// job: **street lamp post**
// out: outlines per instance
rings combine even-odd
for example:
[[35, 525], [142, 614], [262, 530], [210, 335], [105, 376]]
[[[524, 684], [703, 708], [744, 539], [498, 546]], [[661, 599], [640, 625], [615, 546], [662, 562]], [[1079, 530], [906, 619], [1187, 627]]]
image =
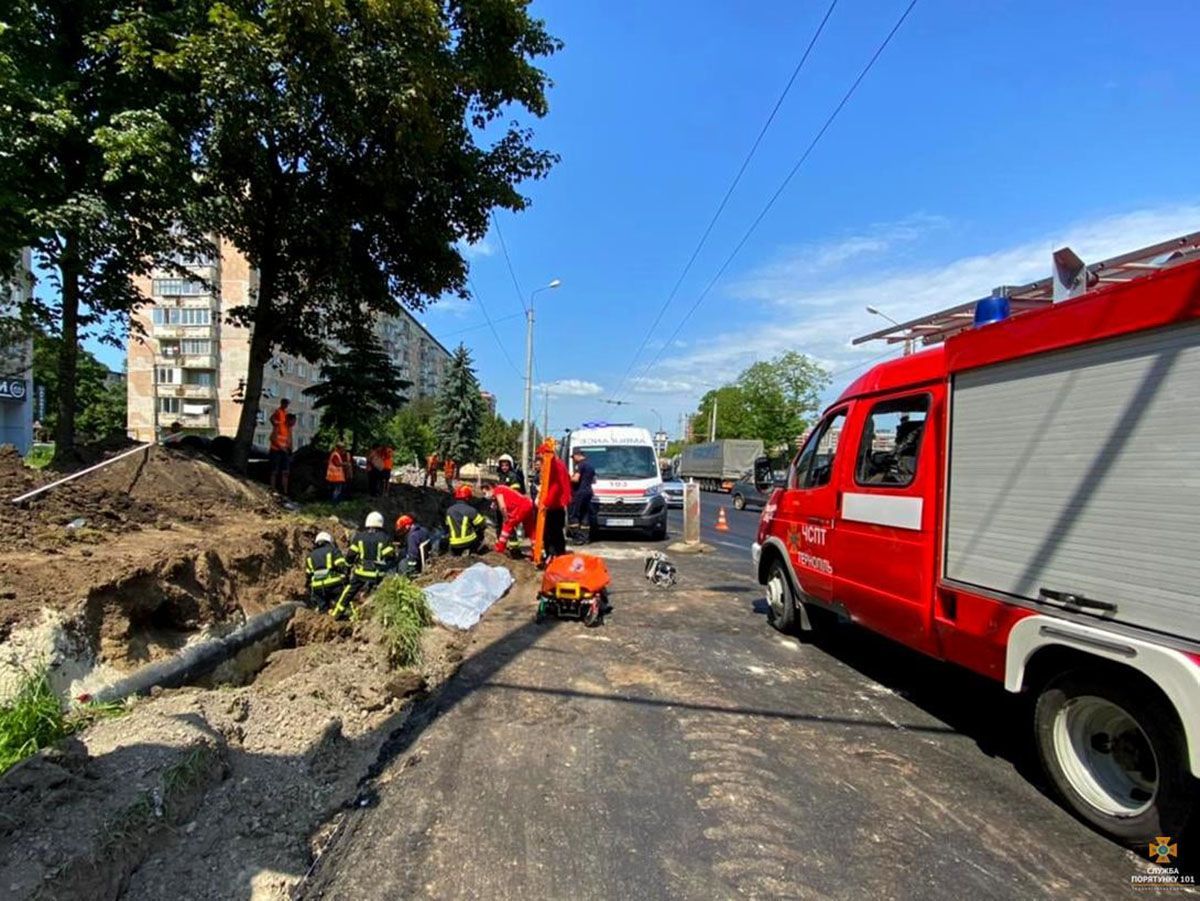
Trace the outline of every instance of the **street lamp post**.
[[[866, 311], [870, 314], [879, 316], [896, 326], [900, 328], [901, 324], [891, 317], [874, 306], [867, 306]], [[905, 336], [903, 354], [907, 355], [911, 354], [913, 349], [911, 338]]]
[[523, 424], [522, 433], [522, 466], [527, 478], [531, 468], [530, 442], [532, 403], [533, 349], [533, 331], [534, 315], [533, 298], [541, 291], [558, 288], [562, 280], [555, 278], [546, 285], [536, 289], [531, 293], [526, 313], [527, 324], [526, 347], [526, 363]]

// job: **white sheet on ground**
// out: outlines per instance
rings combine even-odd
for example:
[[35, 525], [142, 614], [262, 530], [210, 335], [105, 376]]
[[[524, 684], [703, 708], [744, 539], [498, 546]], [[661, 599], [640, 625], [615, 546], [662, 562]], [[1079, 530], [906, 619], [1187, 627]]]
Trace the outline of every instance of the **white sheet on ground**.
[[451, 628], [468, 629], [477, 623], [484, 612], [507, 592], [514, 580], [509, 570], [501, 566], [490, 566], [484, 563], [476, 563], [464, 571], [453, 581], [434, 584], [424, 589], [426, 599], [437, 622]]

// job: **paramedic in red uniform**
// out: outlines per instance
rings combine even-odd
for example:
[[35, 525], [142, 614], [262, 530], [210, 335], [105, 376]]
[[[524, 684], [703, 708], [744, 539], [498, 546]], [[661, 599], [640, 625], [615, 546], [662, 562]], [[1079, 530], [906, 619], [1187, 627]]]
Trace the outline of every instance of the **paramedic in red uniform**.
[[547, 558], [566, 554], [566, 542], [565, 531], [568, 507], [571, 499], [571, 479], [567, 466], [563, 460], [544, 445], [538, 448], [538, 456], [541, 460], [543, 455], [549, 453], [550, 469], [545, 496], [538, 498], [539, 504], [545, 511], [544, 524], [544, 532], [542, 538], [544, 553]]
[[508, 542], [518, 525], [523, 527], [525, 535], [532, 540], [536, 529], [536, 508], [532, 500], [526, 495], [506, 485], [487, 485], [483, 489], [484, 497], [496, 503], [503, 518], [498, 540], [493, 549], [498, 553], [505, 553]]

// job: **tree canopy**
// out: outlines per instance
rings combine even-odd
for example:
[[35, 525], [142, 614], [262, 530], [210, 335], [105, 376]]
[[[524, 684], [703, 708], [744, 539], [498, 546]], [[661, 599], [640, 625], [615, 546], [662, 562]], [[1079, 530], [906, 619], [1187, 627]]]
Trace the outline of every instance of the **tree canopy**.
[[[198, 211], [191, 142], [201, 113], [188, 73], [155, 65], [151, 55], [175, 51], [179, 38], [197, 24], [203, 4], [160, 0], [77, 0], [67, 3], [38, 0], [12, 0], [0, 16], [0, 250], [0, 264], [8, 273], [19, 249], [28, 246], [58, 295], [51, 301], [32, 300], [36, 321], [60, 334], [56, 458], [70, 459], [75, 441], [78, 343], [90, 332], [117, 346], [125, 339], [129, 311], [142, 301], [132, 278], [172, 264], [178, 252], [188, 253], [203, 245]], [[143, 52], [126, 52], [133, 45]]]
[[205, 25], [182, 38], [178, 51], [157, 57], [164, 68], [198, 80], [206, 120], [196, 137], [205, 186], [216, 194], [221, 232], [247, 257], [260, 276], [251, 302], [228, 311], [233, 320], [252, 328], [246, 394], [236, 439], [235, 460], [243, 462], [254, 432], [264, 365], [280, 350], [317, 361], [343, 323], [367, 311], [394, 312], [401, 303], [416, 308], [447, 291], [465, 296], [466, 265], [459, 248], [484, 236], [494, 207], [521, 210], [527, 204], [515, 186], [546, 174], [555, 157], [531, 146], [531, 133], [517, 123], [498, 123], [518, 106], [535, 116], [545, 115], [547, 76], [531, 62], [560, 46], [527, 11], [525, 0], [457, 0], [449, 3], [377, 2], [296, 3], [285, 0], [228, 0], [212, 7]]
[[[113, 435], [124, 435], [126, 430], [127, 391], [124, 381], [110, 378], [108, 369], [89, 352], [80, 350], [77, 364], [74, 395], [77, 437], [84, 441], [98, 441]], [[44, 428], [52, 432], [56, 431], [61, 388], [59, 369], [63, 339], [39, 333], [34, 335], [32, 370], [35, 394], [42, 392], [45, 400], [45, 416], [41, 421]]]
[[448, 458], [460, 463], [477, 460], [480, 449], [480, 440], [484, 417], [487, 413], [469, 351], [461, 343], [455, 351], [444, 375], [438, 396], [434, 427], [439, 455], [444, 459]]
[[740, 438], [761, 439], [769, 450], [778, 450], [791, 445], [806, 431], [820, 410], [820, 394], [829, 385], [829, 374], [819, 363], [796, 351], [787, 351], [768, 361], [757, 362], [742, 372], [733, 384], [711, 390], [702, 397], [694, 423], [697, 441], [707, 440], [713, 402], [717, 405], [717, 438]]

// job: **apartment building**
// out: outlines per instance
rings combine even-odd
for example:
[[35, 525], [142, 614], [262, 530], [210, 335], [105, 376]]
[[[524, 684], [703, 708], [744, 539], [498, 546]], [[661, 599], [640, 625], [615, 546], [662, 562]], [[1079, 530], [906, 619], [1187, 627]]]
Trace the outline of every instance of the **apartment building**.
[[[186, 261], [187, 269], [204, 281], [164, 273], [139, 282], [139, 289], [151, 300], [133, 316], [143, 333], [132, 332], [128, 347], [128, 428], [131, 438], [150, 441], [178, 422], [187, 434], [232, 436], [236, 434], [249, 359], [249, 330], [226, 321], [224, 310], [247, 304], [257, 288], [257, 275], [243, 255], [229, 242], [222, 240], [218, 257]], [[383, 346], [413, 385], [411, 397], [436, 394], [449, 357], [448, 351], [405, 310], [395, 316], [380, 317], [375, 328]], [[289, 355], [277, 355], [264, 370], [259, 422], [254, 438], [255, 445], [266, 446], [269, 436], [268, 415], [282, 397], [290, 398], [290, 412], [296, 413], [295, 441], [297, 447], [310, 441], [319, 427], [320, 414], [302, 392], [320, 379], [319, 367]]]

